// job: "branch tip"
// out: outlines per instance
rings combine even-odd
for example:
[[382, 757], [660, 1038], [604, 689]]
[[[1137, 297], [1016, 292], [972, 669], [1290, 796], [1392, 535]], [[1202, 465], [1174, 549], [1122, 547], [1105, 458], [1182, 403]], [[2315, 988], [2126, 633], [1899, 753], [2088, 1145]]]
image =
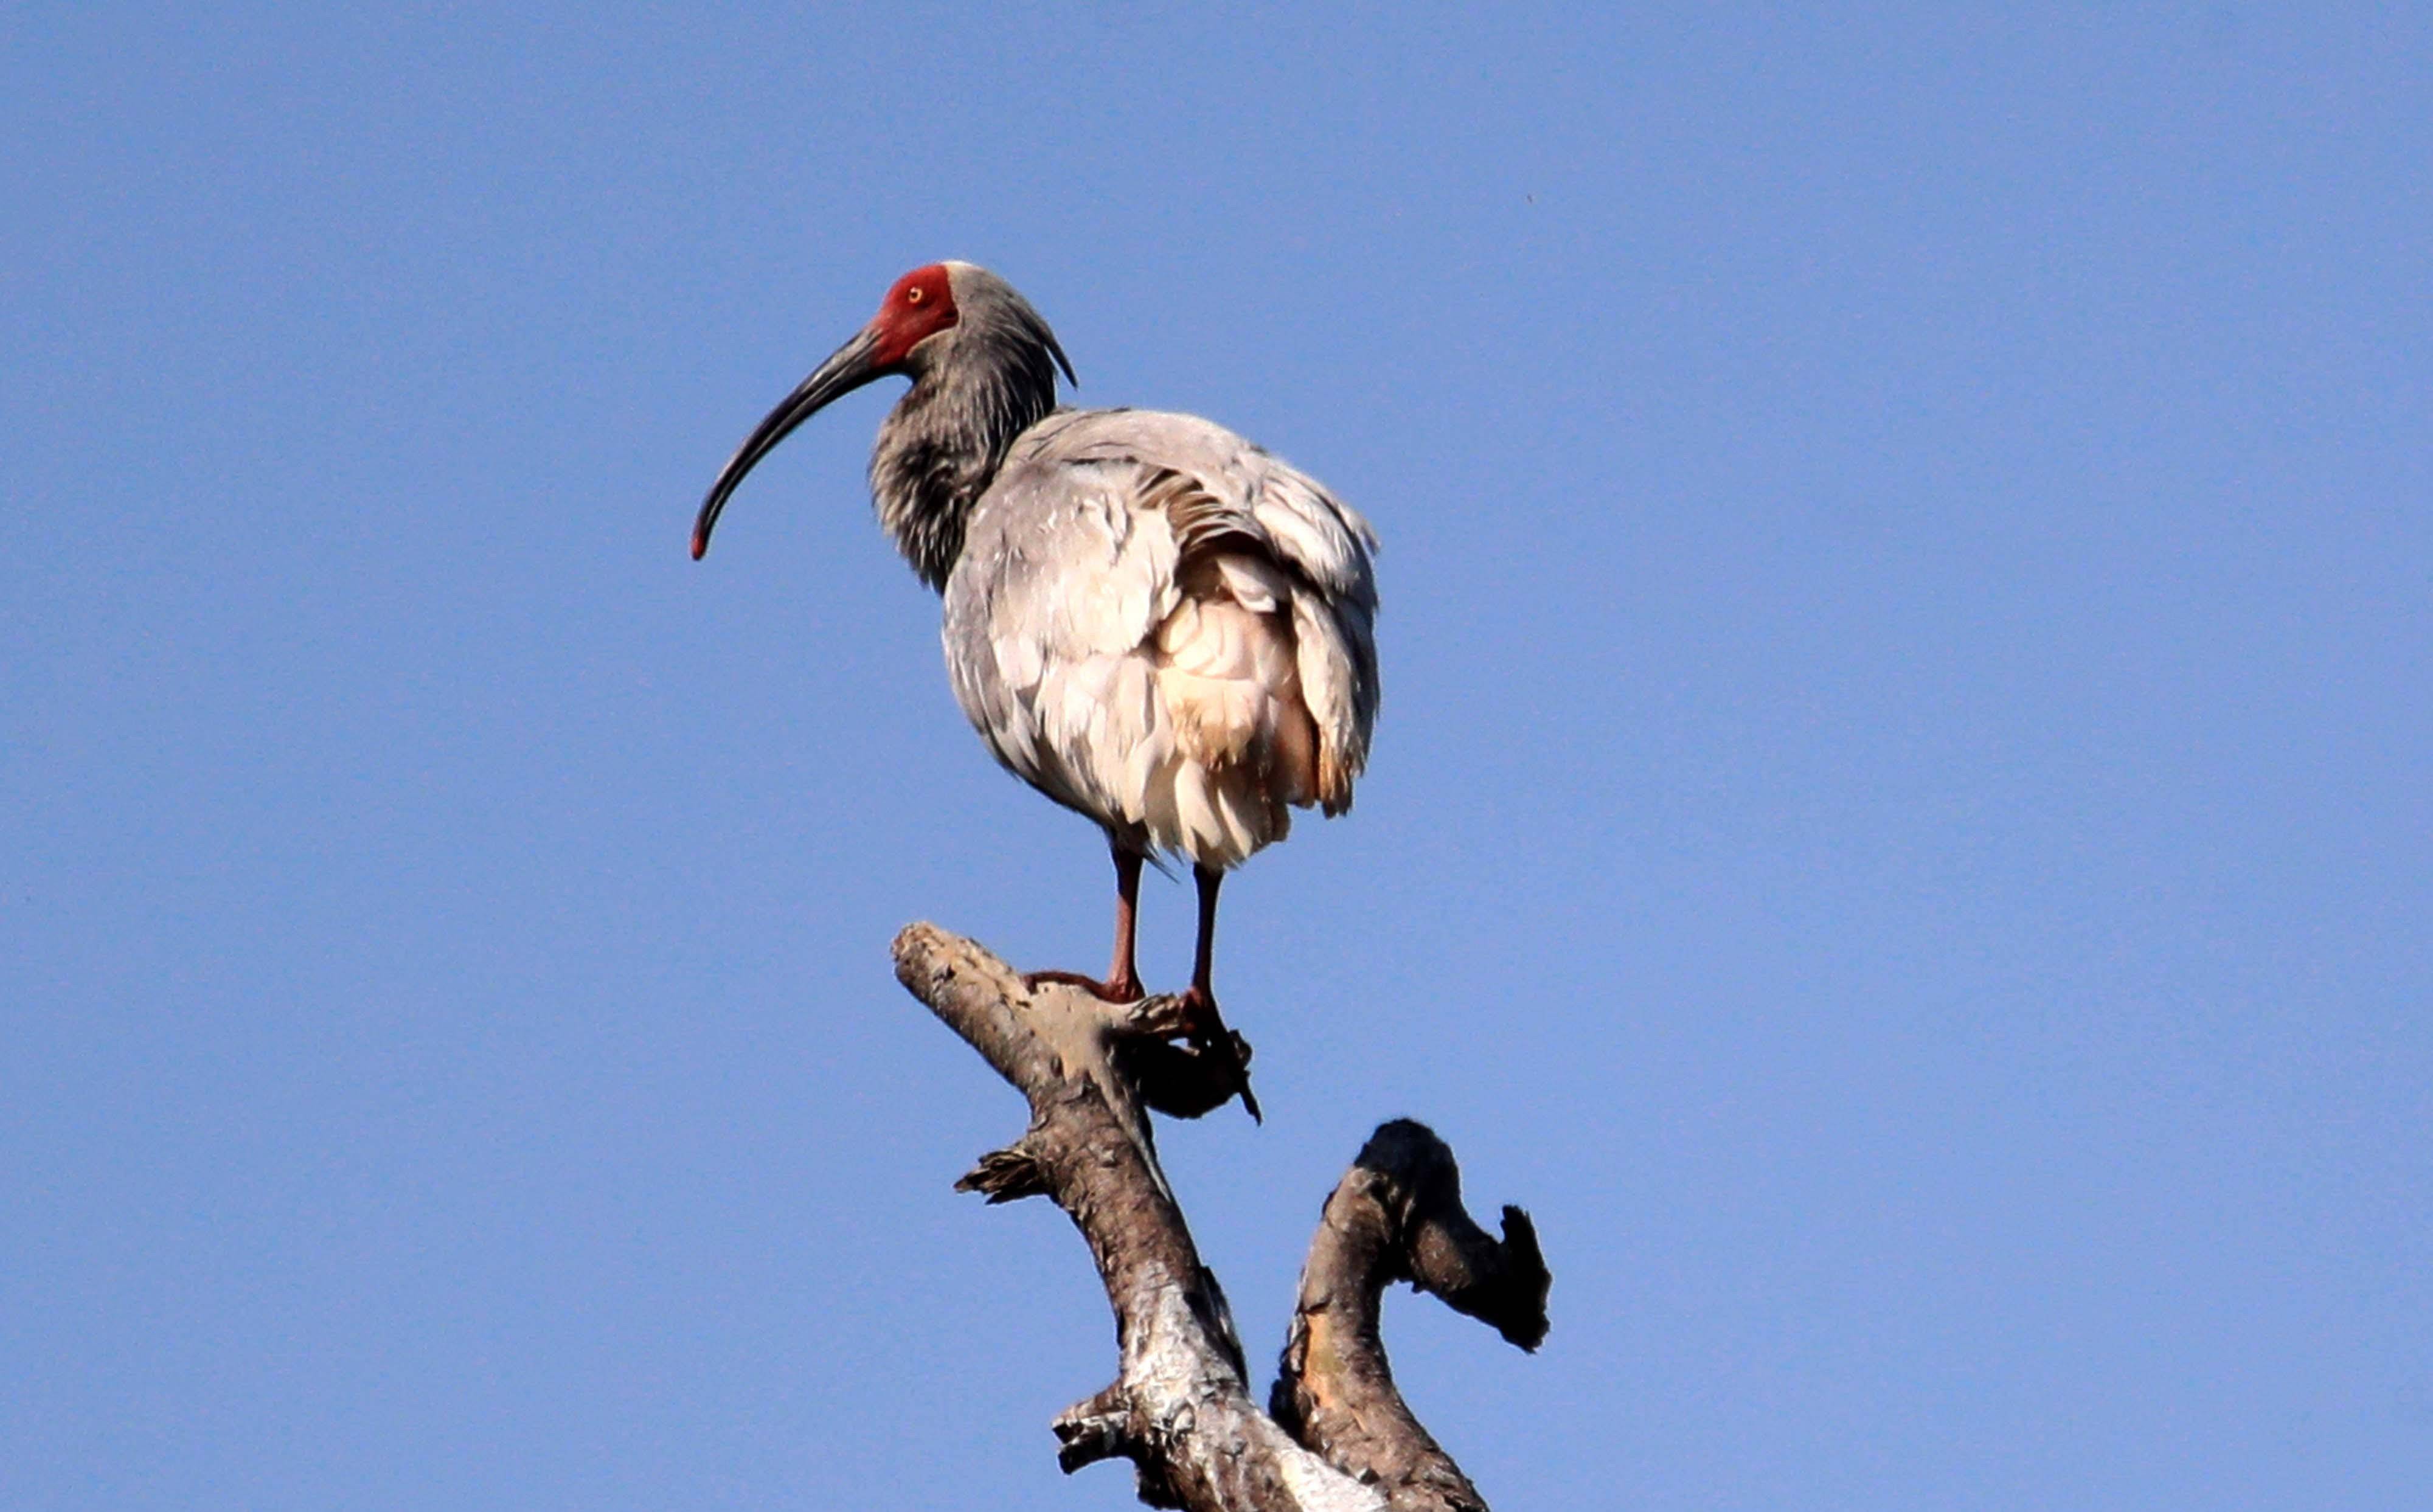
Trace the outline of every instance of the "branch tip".
[[1301, 1443], [1354, 1479], [1388, 1487], [1390, 1504], [1452, 1508], [1484, 1505], [1456, 1466], [1414, 1417], [1393, 1385], [1379, 1331], [1380, 1299], [1387, 1284], [1402, 1280], [1488, 1323], [1513, 1344], [1533, 1351], [1547, 1333], [1545, 1303], [1551, 1282], [1528, 1215], [1515, 1205], [1503, 1208], [1503, 1239], [1490, 1238], [1461, 1205], [1458, 1166], [1449, 1147], [1424, 1125], [1402, 1118], [1378, 1127], [1326, 1204], [1302, 1275], [1300, 1297], [1271, 1398], [1270, 1415]]

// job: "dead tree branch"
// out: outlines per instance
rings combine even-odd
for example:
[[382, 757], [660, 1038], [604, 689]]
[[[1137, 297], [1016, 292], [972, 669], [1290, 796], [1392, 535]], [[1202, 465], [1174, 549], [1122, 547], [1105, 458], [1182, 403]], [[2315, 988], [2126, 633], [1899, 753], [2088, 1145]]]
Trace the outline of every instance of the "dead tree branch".
[[1421, 1126], [1404, 1121], [1382, 1127], [1330, 1200], [1307, 1266], [1270, 1418], [1252, 1403], [1241, 1348], [1221, 1288], [1202, 1265], [1157, 1160], [1148, 1109], [1196, 1117], [1228, 1099], [1234, 1070], [1176, 1039], [1184, 1028], [1172, 998], [1112, 1007], [1068, 986], [1032, 988], [981, 946], [923, 924], [899, 933], [893, 950], [899, 980], [1029, 1101], [1030, 1126], [1013, 1145], [986, 1156], [956, 1184], [995, 1202], [1047, 1195], [1070, 1216], [1091, 1249], [1116, 1320], [1119, 1378], [1054, 1420], [1064, 1470], [1120, 1455], [1134, 1464], [1144, 1503], [1196, 1512], [1459, 1512], [1485, 1504], [1395, 1393], [1376, 1328], [1378, 1298], [1387, 1282], [1408, 1279], [1530, 1349], [1543, 1336], [1547, 1276], [1525, 1214], [1506, 1208], [1504, 1242], [1491, 1240], [1462, 1212], [1452, 1152]]
[[1485, 1511], [1478, 1492], [1410, 1412], [1393, 1383], [1379, 1331], [1380, 1302], [1387, 1284], [1402, 1280], [1493, 1326], [1511, 1343], [1532, 1351], [1546, 1334], [1549, 1279], [1528, 1215], [1515, 1206], [1503, 1209], [1504, 1240], [1485, 1234], [1461, 1205], [1458, 1168], [1448, 1146], [1421, 1124], [1401, 1119], [1380, 1127], [1328, 1200], [1305, 1268], [1269, 1411], [1296, 1440], [1384, 1491], [1392, 1509]]

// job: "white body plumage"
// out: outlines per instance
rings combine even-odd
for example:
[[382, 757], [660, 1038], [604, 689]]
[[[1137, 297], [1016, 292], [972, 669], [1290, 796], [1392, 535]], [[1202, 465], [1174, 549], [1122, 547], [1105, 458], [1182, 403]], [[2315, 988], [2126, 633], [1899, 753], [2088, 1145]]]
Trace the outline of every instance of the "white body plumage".
[[1349, 808], [1379, 705], [1372, 625], [1377, 603], [1369, 524], [1313, 480], [1214, 423], [1183, 415], [1114, 410], [1056, 413], [1020, 435], [967, 520], [961, 551], [945, 586], [944, 651], [958, 701], [997, 759], [1044, 793], [1101, 824], [1124, 849], [1177, 855], [1212, 869], [1229, 868], [1288, 833], [1290, 807], [1317, 804], [1331, 815]]

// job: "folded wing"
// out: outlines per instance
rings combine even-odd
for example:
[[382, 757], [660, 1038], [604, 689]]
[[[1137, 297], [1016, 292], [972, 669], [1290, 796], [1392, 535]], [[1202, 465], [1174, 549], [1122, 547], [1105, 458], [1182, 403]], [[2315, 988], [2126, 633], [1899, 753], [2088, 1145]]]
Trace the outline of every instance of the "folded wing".
[[1378, 707], [1371, 533], [1364, 519], [1312, 480], [1218, 427], [1193, 417], [1131, 410], [1059, 414], [1024, 435], [976, 511], [946, 596], [946, 653], [959, 702], [1002, 763], [1058, 801], [1097, 819], [1125, 844], [1228, 867], [1288, 832], [1290, 807], [1317, 804], [1331, 815], [1350, 807]]

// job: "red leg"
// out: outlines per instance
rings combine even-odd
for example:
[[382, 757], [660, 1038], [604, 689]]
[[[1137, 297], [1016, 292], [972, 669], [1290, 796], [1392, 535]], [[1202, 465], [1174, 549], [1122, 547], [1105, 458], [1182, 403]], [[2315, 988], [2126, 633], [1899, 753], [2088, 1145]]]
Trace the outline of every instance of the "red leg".
[[1145, 995], [1136, 971], [1135, 949], [1138, 890], [1145, 858], [1111, 841], [1110, 846], [1117, 878], [1114, 945], [1106, 985], [1116, 1001], [1133, 1001]]
[[1128, 850], [1110, 837], [1110, 851], [1116, 871], [1117, 888], [1114, 943], [1109, 976], [1102, 981], [1073, 972], [1046, 971], [1027, 974], [1025, 982], [1032, 987], [1050, 982], [1080, 987], [1111, 1003], [1130, 1003], [1145, 996], [1136, 970], [1135, 950], [1138, 891], [1144, 858]]
[[1196, 865], [1194, 871], [1199, 909], [1194, 967], [1190, 991], [1213, 1007], [1213, 953], [1217, 897], [1224, 875], [1220, 870]]
[[1196, 1021], [1191, 1036], [1204, 1050], [1231, 1061], [1234, 1082], [1247, 1113], [1261, 1122], [1260, 1108], [1249, 1085], [1247, 1062], [1235, 1037], [1225, 1025], [1218, 1011], [1213, 990], [1213, 952], [1217, 898], [1223, 876], [1222, 870], [1195, 864], [1199, 909], [1198, 930], [1192, 980], [1182, 1001]]

